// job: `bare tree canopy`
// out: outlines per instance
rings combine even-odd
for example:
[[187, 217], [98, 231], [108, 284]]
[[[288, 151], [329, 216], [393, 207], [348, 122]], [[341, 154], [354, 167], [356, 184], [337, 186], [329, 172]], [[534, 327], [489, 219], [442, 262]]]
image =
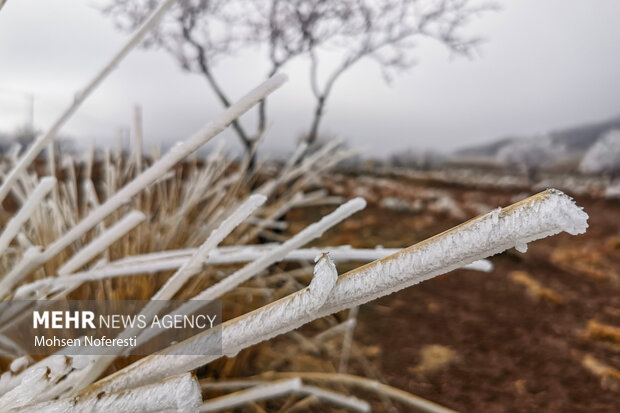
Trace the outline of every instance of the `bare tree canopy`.
[[[227, 107], [231, 101], [214, 71], [220, 61], [245, 49], [252, 48], [262, 50], [269, 65], [266, 77], [273, 75], [298, 56], [309, 57], [309, 80], [315, 103], [312, 122], [305, 137], [311, 144], [317, 139], [326, 104], [336, 82], [350, 67], [365, 59], [377, 62], [387, 81], [396, 71], [410, 68], [416, 63], [413, 54], [418, 39], [429, 38], [438, 41], [456, 54], [468, 55], [479, 41], [477, 37], [466, 36], [461, 30], [480, 12], [491, 9], [493, 5], [473, 0], [338, 0], [181, 0], [145, 42], [146, 47], [162, 47], [172, 54], [185, 70], [203, 75], [222, 104]], [[112, 0], [102, 11], [114, 19], [119, 28], [130, 31], [136, 28], [157, 5], [155, 0]], [[266, 102], [262, 101], [257, 110], [258, 122], [254, 131], [249, 132], [238, 120], [231, 125], [248, 151], [267, 128]], [[326, 56], [330, 56], [330, 65], [325, 64]]]

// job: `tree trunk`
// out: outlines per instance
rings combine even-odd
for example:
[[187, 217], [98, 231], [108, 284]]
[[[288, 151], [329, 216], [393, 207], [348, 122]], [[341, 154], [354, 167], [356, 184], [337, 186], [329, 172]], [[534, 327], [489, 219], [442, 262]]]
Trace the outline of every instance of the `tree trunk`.
[[310, 145], [314, 144], [318, 138], [318, 132], [319, 128], [324, 112], [325, 101], [326, 101], [324, 96], [322, 96], [317, 99], [317, 104], [314, 112], [312, 124], [309, 132], [306, 138], [307, 143]]

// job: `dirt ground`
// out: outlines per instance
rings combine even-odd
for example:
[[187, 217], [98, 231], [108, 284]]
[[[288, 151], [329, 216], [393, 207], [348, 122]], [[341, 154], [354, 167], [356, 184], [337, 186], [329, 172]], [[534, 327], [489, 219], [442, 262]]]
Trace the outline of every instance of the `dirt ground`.
[[[491, 274], [460, 269], [362, 306], [355, 335], [358, 344], [378, 350], [371, 360], [379, 375], [389, 384], [458, 411], [507, 412], [613, 412], [620, 411], [620, 270], [620, 202], [580, 197], [575, 199], [590, 216], [588, 234], [575, 237], [564, 234], [532, 243], [525, 255], [512, 250], [491, 258], [495, 267]], [[407, 246], [447, 229], [486, 210], [509, 204], [528, 195], [511, 191], [428, 185], [396, 178], [353, 178], [342, 175], [330, 178], [326, 184], [332, 194], [348, 197], [363, 195], [369, 200], [368, 208], [326, 234], [319, 243], [326, 245], [350, 244], [356, 247]], [[295, 211], [286, 219], [303, 225], [328, 212], [331, 208]], [[354, 364], [352, 373], [365, 374]]]

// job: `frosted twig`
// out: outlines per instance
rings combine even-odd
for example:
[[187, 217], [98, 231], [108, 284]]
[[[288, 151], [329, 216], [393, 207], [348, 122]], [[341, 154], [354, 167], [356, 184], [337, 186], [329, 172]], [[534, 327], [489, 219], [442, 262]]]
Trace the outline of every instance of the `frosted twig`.
[[29, 369], [24, 372], [23, 377], [19, 384], [3, 395], [0, 399], [0, 404], [4, 412], [5, 411], [37, 401], [40, 395], [56, 384], [65, 375], [70, 371], [71, 367], [70, 359], [65, 356], [53, 356], [46, 367], [38, 367]]
[[[352, 396], [346, 396], [335, 392], [322, 389], [318, 387], [303, 384], [300, 378], [292, 378], [269, 383], [259, 382], [251, 382], [231, 383], [236, 386], [247, 387], [251, 388], [226, 395], [205, 401], [200, 411], [203, 412], [209, 412], [229, 409], [246, 404], [253, 401], [265, 400], [290, 394], [298, 394], [308, 396], [314, 396], [322, 400], [359, 412], [370, 412], [370, 405], [364, 401]], [[229, 384], [224, 381], [223, 385]]]
[[[23, 224], [29, 219], [34, 212], [36, 208], [40, 206], [43, 199], [53, 188], [56, 183], [56, 179], [53, 177], [43, 177], [39, 183], [16, 215], [12, 217], [5, 227], [0, 237], [0, 257], [13, 239], [18, 233]], [[0, 296], [2, 296], [5, 286], [4, 288], [0, 282]]]
[[[14, 285], [21, 281], [24, 276], [28, 274], [30, 262], [40, 259], [41, 254], [39, 246], [32, 246], [27, 248], [20, 260], [11, 270], [0, 279], [0, 298], [4, 298], [8, 294], [9, 294]], [[4, 314], [0, 315], [4, 317]]]
[[308, 372], [268, 372], [258, 377], [267, 378], [271, 377], [282, 378], [297, 377], [302, 379], [327, 383], [351, 385], [369, 391], [381, 394], [421, 411], [432, 413], [455, 413], [454, 411], [404, 391], [374, 380], [363, 377], [347, 374], [330, 373]]
[[223, 130], [233, 121], [284, 83], [287, 78], [285, 74], [278, 74], [262, 83], [224, 111], [216, 120], [208, 124], [185, 141], [177, 144], [151, 166], [122, 188], [109, 197], [105, 202], [91, 212], [81, 221], [62, 236], [49, 245], [40, 255], [20, 267], [20, 272], [26, 274], [55, 256], [106, 217], [123, 205], [129, 203], [131, 198], [162, 176], [177, 163]]
[[[243, 221], [260, 206], [266, 201], [266, 197], [262, 195], [252, 195], [243, 203], [227, 218], [211, 234], [186, 263], [172, 276], [167, 281], [151, 298], [150, 302], [141, 310], [140, 314], [145, 316], [149, 320], [158, 313], [162, 300], [171, 300], [192, 275], [199, 273], [210, 252]], [[114, 361], [114, 356], [98, 357], [88, 373], [81, 379], [81, 386], [89, 384], [97, 377]], [[149, 339], [143, 340], [144, 330], [141, 335], [138, 327], [130, 327], [119, 334], [118, 338], [126, 338], [138, 334], [138, 342], [145, 342]]]
[[[369, 301], [450, 271], [470, 262], [501, 252], [516, 245], [529, 242], [565, 231], [574, 235], [586, 232], [588, 215], [566, 195], [556, 190], [548, 190], [510, 206], [480, 216], [390, 256], [358, 268], [340, 276], [325, 298], [311, 300], [314, 305], [310, 308], [302, 306], [304, 294], [312, 295], [317, 276], [327, 270], [315, 270], [315, 278], [309, 287], [249, 313], [222, 324], [222, 345], [228, 355], [232, 355], [244, 348], [296, 328], [310, 321]], [[86, 391], [117, 390], [153, 381], [181, 372], [188, 371], [215, 360], [219, 356], [177, 356], [172, 360], [165, 356], [170, 350], [178, 353], [184, 349], [196, 351], [210, 345], [214, 332], [208, 330], [169, 348], [158, 355], [149, 356], [101, 380]], [[324, 299], [324, 303], [318, 309], [313, 306]]]
[[140, 105], [136, 105], [134, 108], [133, 119], [133, 151], [135, 158], [134, 158], [136, 170], [136, 174], [139, 174], [142, 170], [142, 157], [143, 152], [142, 145], [143, 140], [142, 117], [142, 110]]
[[[323, 254], [318, 260], [314, 270], [314, 276], [309, 286], [301, 291], [293, 294], [285, 301], [280, 300], [261, 308], [259, 312], [255, 311], [243, 317], [236, 326], [236, 330], [222, 331], [221, 346], [229, 357], [248, 345], [248, 334], [254, 344], [269, 338], [263, 332], [266, 326], [280, 327], [281, 333], [298, 327], [299, 320], [308, 318], [321, 307], [335, 284], [338, 276], [335, 266], [327, 254]], [[121, 386], [113, 379], [109, 389], [135, 387], [129, 383], [140, 380], [140, 370], [137, 375], [132, 373], [127, 374], [121, 373]], [[195, 356], [178, 355], [173, 358], [163, 362], [167, 365], [167, 370], [180, 368], [179, 363], [194, 363]], [[102, 387], [96, 383], [85, 389], [84, 393], [100, 392], [102, 388], [109, 388], [104, 382]], [[197, 350], [205, 347], [205, 343], [198, 340], [190, 344]], [[272, 336], [277, 334], [271, 328], [266, 334]], [[209, 343], [213, 336], [204, 337]], [[164, 373], [163, 378], [171, 374]], [[213, 328], [207, 331], [213, 332]]]
[[350, 410], [361, 412], [370, 412], [371, 408], [368, 403], [353, 396], [348, 396], [314, 386], [308, 385], [302, 385], [299, 393], [309, 396], [313, 396], [325, 401], [341, 406]]
[[298, 378], [294, 378], [257, 386], [246, 390], [242, 390], [237, 392], [205, 401], [200, 409], [200, 412], [212, 412], [230, 409], [241, 406], [253, 401], [270, 399], [295, 392], [300, 390], [302, 386], [302, 381]]
[[[47, 277], [18, 287], [15, 292], [15, 299], [21, 299], [32, 298], [37, 292], [42, 291], [56, 292], [64, 289], [64, 295], [83, 283], [139, 274], [147, 274], [171, 270], [176, 270], [186, 264], [190, 258], [197, 250], [196, 247], [182, 250], [167, 251], [130, 257], [112, 262], [102, 267], [72, 274], [70, 278]], [[356, 249], [349, 246], [332, 247], [297, 249], [287, 254], [281, 261], [310, 261], [322, 252], [328, 251], [334, 262], [358, 261], [367, 262], [382, 258], [399, 251], [399, 249], [382, 248], [370, 249]], [[278, 245], [266, 244], [262, 245], [221, 247], [214, 249], [202, 265], [209, 265], [238, 264], [253, 261], [272, 252]]]
[[[326, 251], [330, 252], [330, 256], [334, 262], [342, 262], [353, 261], [368, 262], [383, 258], [400, 251], [402, 248], [387, 248], [379, 247], [370, 249], [360, 248], [353, 248], [348, 245], [331, 246], [294, 249], [281, 260], [288, 261], [311, 261], [319, 254]], [[150, 272], [161, 271], [159, 265], [166, 263], [170, 266], [160, 267], [164, 270], [175, 269], [174, 265], [188, 259], [196, 251], [195, 247], [186, 249], [164, 251], [147, 254], [126, 257], [109, 263], [105, 268], [110, 270], [114, 268], [130, 268], [134, 266], [143, 266], [143, 272]], [[253, 261], [279, 247], [280, 244], [263, 244], [261, 245], [252, 245], [230, 246], [215, 248], [206, 262], [211, 265], [234, 264]], [[489, 273], [494, 267], [489, 260], [480, 260], [464, 266], [461, 269], [476, 270]], [[148, 270], [147, 265], [154, 265], [153, 270]]]
[[317, 222], [310, 225], [300, 232], [267, 254], [263, 255], [254, 261], [212, 286], [197, 295], [194, 299], [199, 300], [211, 300], [219, 297], [247, 280], [272, 264], [281, 260], [291, 251], [298, 248], [314, 239], [319, 237], [328, 229], [366, 206], [366, 202], [361, 198], [355, 198], [340, 206], [334, 211]]
[[[183, 304], [170, 314], [174, 315], [180, 314], [190, 314], [202, 305], [196, 300], [205, 301], [214, 300], [235, 288], [274, 263], [279, 261], [294, 249], [309, 242], [313, 239], [320, 237], [326, 230], [366, 206], [366, 202], [361, 198], [355, 198], [342, 205], [330, 214], [324, 217], [319, 221], [310, 225], [300, 232], [267, 254], [262, 255], [257, 259], [214, 285], [206, 289], [192, 298], [193, 302]], [[143, 331], [139, 339], [143, 342], [147, 342], [165, 329], [150, 329]]]
[[313, 341], [322, 342], [328, 340], [333, 337], [340, 334], [344, 333], [356, 326], [357, 322], [356, 318], [348, 318], [348, 319], [325, 330], [313, 337]]
[[84, 397], [77, 396], [18, 408], [14, 412], [27, 413], [55, 413], [59, 412], [68, 413], [88, 412], [92, 413], [125, 412], [198, 412], [202, 401], [199, 383], [190, 373], [175, 376], [158, 383], [132, 389], [128, 391], [115, 393], [101, 393]]
[[[353, 323], [346, 331], [343, 338], [343, 342], [341, 356], [338, 371], [340, 373], [346, 373], [347, 368], [351, 350], [353, 340], [353, 336], [354, 330], [356, 323]], [[357, 316], [359, 311], [359, 306], [353, 306], [349, 311], [348, 320], [357, 320]]]
[[147, 218], [142, 212], [133, 210], [127, 213], [124, 217], [93, 240], [89, 244], [82, 248], [58, 269], [58, 276], [65, 276], [70, 274], [84, 265], [125, 235]]
[[120, 62], [144, 37], [147, 33], [160, 19], [163, 15], [177, 0], [164, 0], [156, 10], [151, 15], [134, 33], [123, 46], [80, 92], [76, 93], [73, 102], [65, 110], [48, 131], [37, 138], [14, 166], [2, 183], [0, 187], [0, 203], [4, 200], [19, 176], [32, 162], [36, 157], [55, 137], [60, 129], [66, 122], [77, 110], [86, 99], [107, 76]]

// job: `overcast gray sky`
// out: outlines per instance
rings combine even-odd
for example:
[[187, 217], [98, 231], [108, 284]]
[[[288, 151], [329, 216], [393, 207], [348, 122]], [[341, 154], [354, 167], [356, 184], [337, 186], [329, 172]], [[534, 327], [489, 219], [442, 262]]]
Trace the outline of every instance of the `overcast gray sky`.
[[[503, 11], [485, 15], [470, 26], [470, 31], [488, 39], [474, 60], [451, 58], [445, 50], [433, 44], [421, 44], [416, 54], [421, 64], [398, 77], [387, 87], [374, 63], [361, 63], [337, 84], [327, 110], [323, 131], [339, 136], [354, 146], [364, 146], [369, 153], [385, 155], [408, 148], [451, 150], [472, 144], [485, 142], [507, 134], [532, 134], [620, 115], [620, 0], [514, 0], [501, 2]], [[9, 131], [24, 123], [27, 114], [24, 92], [35, 94], [35, 126], [40, 129], [48, 128], [76, 92], [121, 45], [127, 35], [116, 31], [112, 23], [96, 10], [93, 2], [69, 0], [9, 0], [0, 13], [0, 130]], [[181, 72], [173, 58], [163, 51], [138, 50], [130, 55], [83, 106], [62, 131], [84, 142], [94, 139], [98, 144], [113, 141], [119, 128], [129, 128], [133, 104], [143, 105], [145, 136], [151, 142], [182, 139], [197, 129], [221, 110], [203, 78], [198, 75]], [[292, 80], [271, 99], [272, 126], [266, 140], [266, 148], [280, 152], [290, 151], [300, 134], [308, 128], [312, 104], [305, 62], [300, 61], [285, 69]], [[256, 69], [255, 56], [243, 56], [219, 68], [223, 82], [236, 98], [259, 82], [265, 72]], [[229, 131], [222, 139], [235, 143], [236, 137]]]

